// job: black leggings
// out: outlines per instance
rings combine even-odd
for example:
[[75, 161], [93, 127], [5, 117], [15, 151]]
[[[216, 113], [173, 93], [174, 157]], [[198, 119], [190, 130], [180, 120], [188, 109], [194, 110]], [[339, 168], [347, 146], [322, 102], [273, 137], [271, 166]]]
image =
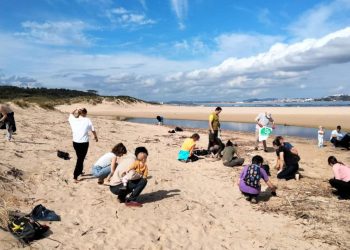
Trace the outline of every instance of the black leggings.
[[118, 199], [122, 202], [125, 202], [126, 197], [130, 192], [131, 194], [127, 201], [136, 201], [137, 198], [141, 193], [147, 184], [147, 179], [142, 178], [137, 180], [132, 180], [128, 181], [126, 190], [121, 189], [119, 189], [123, 187], [123, 184], [120, 184], [116, 186], [110, 186], [110, 190], [113, 194], [118, 195]]
[[287, 180], [294, 179], [297, 172], [299, 168], [299, 165], [297, 164], [292, 164], [287, 166], [277, 175], [278, 180], [279, 179], [283, 179]]
[[350, 198], [350, 181], [348, 182], [343, 181], [335, 179], [330, 179], [329, 181], [330, 185], [338, 191], [338, 195], [342, 198]]
[[83, 165], [87, 152], [88, 152], [89, 142], [83, 143], [79, 143], [73, 142], [73, 146], [75, 150], [77, 156], [76, 167], [75, 165], [74, 175], [74, 179], [77, 179], [79, 175], [81, 175], [83, 171]]

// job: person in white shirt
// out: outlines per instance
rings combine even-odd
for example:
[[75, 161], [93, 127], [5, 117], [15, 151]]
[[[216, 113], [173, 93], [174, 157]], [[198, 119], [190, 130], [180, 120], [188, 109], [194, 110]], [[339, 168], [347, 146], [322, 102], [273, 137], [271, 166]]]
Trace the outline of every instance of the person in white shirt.
[[319, 126], [318, 135], [318, 147], [322, 148], [324, 144], [324, 131], [322, 126]]
[[116, 168], [117, 160], [125, 154], [127, 153], [126, 147], [121, 143], [119, 143], [115, 145], [111, 151], [105, 154], [98, 159], [93, 166], [91, 172], [93, 176], [98, 178], [98, 184], [102, 184], [104, 183], [104, 179], [111, 175], [111, 169], [115, 169]]
[[[256, 122], [256, 141], [255, 150], [258, 150], [259, 142], [259, 132], [260, 128], [268, 126], [271, 122], [272, 124], [272, 128], [275, 129], [275, 124], [273, 119], [270, 113], [264, 112], [266, 113], [261, 113], [257, 116], [255, 120]], [[263, 141], [264, 151], [267, 152], [266, 140]]]
[[98, 142], [98, 138], [96, 132], [90, 119], [86, 117], [88, 111], [84, 108], [80, 109], [75, 109], [69, 116], [69, 122], [72, 130], [73, 138], [73, 146], [76, 152], [77, 160], [74, 172], [73, 177], [76, 183], [78, 182], [78, 178], [83, 172], [83, 166], [84, 160], [88, 151], [89, 143], [89, 130], [93, 133], [96, 142]]
[[333, 130], [331, 133], [330, 142], [336, 147], [341, 147], [345, 148], [350, 149], [350, 135], [349, 133], [344, 135], [345, 134], [341, 133], [341, 127], [342, 126], [338, 125], [336, 130]]

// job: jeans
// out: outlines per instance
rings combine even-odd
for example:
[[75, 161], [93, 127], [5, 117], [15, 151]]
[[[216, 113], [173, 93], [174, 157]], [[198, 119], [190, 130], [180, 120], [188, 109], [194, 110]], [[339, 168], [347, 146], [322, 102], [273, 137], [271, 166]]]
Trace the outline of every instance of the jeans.
[[76, 167], [75, 165], [74, 175], [74, 179], [77, 179], [79, 175], [81, 175], [83, 171], [83, 165], [87, 152], [88, 152], [89, 142], [83, 143], [79, 143], [73, 142], [73, 146], [75, 150], [77, 156]]
[[[137, 198], [141, 193], [147, 184], [147, 179], [142, 178], [137, 180], [132, 180], [128, 181], [126, 190], [121, 189], [119, 189], [123, 187], [123, 185], [122, 183], [116, 186], [110, 186], [110, 190], [113, 194], [118, 195], [118, 199], [122, 202], [129, 201], [136, 201]], [[126, 200], [126, 197], [130, 192], [131, 194]]]
[[93, 176], [103, 180], [104, 179], [111, 173], [111, 169], [110, 165], [105, 167], [98, 166], [94, 166], [93, 165], [92, 170], [91, 172]]
[[287, 180], [294, 179], [297, 172], [299, 168], [299, 167], [298, 163], [294, 164], [291, 164], [286, 166], [277, 176], [278, 179], [283, 179]]
[[243, 165], [244, 161], [244, 160], [245, 159], [241, 158], [234, 157], [231, 161], [227, 162], [224, 162], [223, 165], [227, 167], [230, 167], [239, 166]]

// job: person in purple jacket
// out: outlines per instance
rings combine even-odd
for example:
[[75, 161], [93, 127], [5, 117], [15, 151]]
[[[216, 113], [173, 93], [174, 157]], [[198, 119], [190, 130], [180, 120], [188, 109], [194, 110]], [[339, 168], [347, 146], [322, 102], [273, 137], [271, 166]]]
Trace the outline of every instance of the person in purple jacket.
[[252, 202], [250, 203], [256, 204], [258, 195], [260, 194], [261, 190], [260, 180], [263, 179], [271, 190], [272, 194], [275, 195], [277, 194], [275, 192], [277, 188], [269, 180], [268, 176], [266, 172], [262, 167], [263, 161], [263, 157], [257, 155], [252, 158], [252, 165], [245, 165], [240, 175], [239, 183], [238, 183], [240, 191], [246, 196], [246, 200]]

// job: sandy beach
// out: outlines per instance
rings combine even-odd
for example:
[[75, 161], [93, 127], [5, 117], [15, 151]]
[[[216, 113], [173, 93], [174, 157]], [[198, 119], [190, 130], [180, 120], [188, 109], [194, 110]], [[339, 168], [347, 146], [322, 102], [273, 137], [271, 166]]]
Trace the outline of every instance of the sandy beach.
[[[130, 106], [121, 106], [105, 103], [97, 106], [83, 104], [91, 115], [102, 115], [91, 118], [99, 136], [99, 143], [91, 140], [84, 170], [90, 172], [92, 164], [118, 142], [123, 142], [131, 153], [138, 146], [145, 146], [150, 151], [148, 162], [150, 174], [148, 184], [140, 197], [143, 208], [129, 208], [119, 203], [106, 185], [97, 185], [97, 179], [88, 176], [78, 184], [73, 183], [72, 176], [76, 158], [73, 147], [67, 112], [80, 105], [58, 107], [59, 111], [49, 111], [37, 108], [31, 110], [14, 107], [18, 130], [14, 142], [6, 142], [1, 137], [0, 144], [1, 153], [0, 170], [5, 179], [1, 179], [1, 196], [8, 201], [9, 208], [29, 212], [36, 204], [42, 204], [62, 217], [62, 222], [42, 223], [50, 226], [52, 233], [49, 237], [35, 242], [24, 249], [329, 249], [350, 249], [349, 215], [350, 211], [349, 201], [340, 201], [332, 194], [327, 181], [334, 176], [326, 161], [329, 155], [334, 155], [342, 161], [350, 163], [350, 152], [333, 148], [328, 143], [324, 149], [317, 148], [315, 141], [298, 138], [286, 138], [300, 151], [302, 180], [277, 181], [276, 170], [272, 169], [272, 182], [278, 186], [277, 197], [270, 197], [267, 192], [262, 194], [263, 198], [257, 205], [248, 204], [235, 185], [242, 167], [228, 168], [223, 166], [221, 161], [214, 162], [210, 159], [202, 159], [194, 163], [185, 164], [175, 160], [183, 139], [195, 132], [200, 133], [199, 147], [206, 148], [208, 137], [205, 130], [186, 130], [182, 133], [168, 134], [169, 127], [131, 123], [101, 116], [106, 115], [133, 117], [153, 117], [161, 115], [167, 118], [190, 119], [206, 119], [212, 108], [196, 107], [156, 106], [141, 104]], [[273, 114], [278, 123], [303, 126], [323, 126], [332, 128], [339, 123], [346, 129], [350, 129], [349, 108], [224, 108], [221, 120], [230, 121], [251, 122], [259, 111], [269, 110]], [[252, 156], [258, 153], [264, 157], [269, 165], [274, 166], [275, 152], [254, 151], [254, 134], [223, 130], [223, 141], [231, 139], [238, 144], [239, 153], [248, 163]], [[0, 249], [22, 249], [16, 240], [9, 234], [0, 230]], [[56, 157], [57, 150], [67, 151], [73, 157], [67, 161]], [[7, 173], [12, 167], [24, 172], [20, 179]], [[268, 143], [271, 148], [271, 139]]]
[[[321, 125], [328, 129], [334, 129], [338, 124], [342, 126], [344, 130], [350, 130], [350, 107], [224, 107], [220, 117], [221, 121], [244, 122], [252, 123], [259, 112], [271, 112], [277, 124], [284, 125], [290, 125], [306, 127], [317, 127]], [[141, 103], [134, 105], [122, 105], [105, 102], [103, 104], [95, 105], [88, 105], [89, 115], [110, 116], [148, 118], [154, 118], [159, 115], [169, 119], [207, 120], [209, 115], [214, 109], [214, 107], [184, 106], [160, 105], [153, 105]], [[72, 108], [69, 104], [56, 107], [61, 111], [70, 112]]]

